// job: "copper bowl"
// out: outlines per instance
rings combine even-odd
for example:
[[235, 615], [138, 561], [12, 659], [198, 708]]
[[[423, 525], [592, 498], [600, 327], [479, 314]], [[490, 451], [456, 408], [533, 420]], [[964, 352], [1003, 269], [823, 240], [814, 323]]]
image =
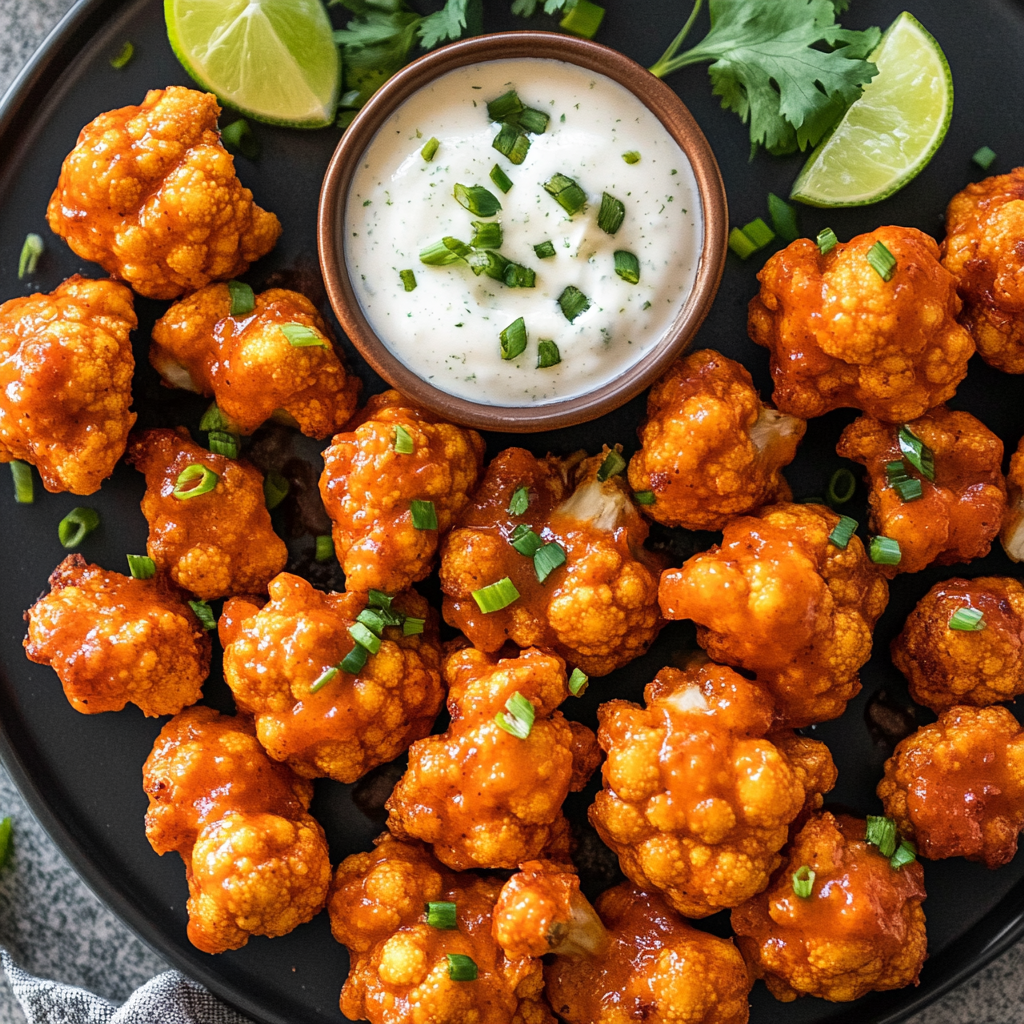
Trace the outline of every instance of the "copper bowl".
[[[708, 313], [720, 283], [726, 257], [728, 215], [724, 184], [713, 152], [689, 110], [669, 87], [621, 52], [591, 41], [549, 32], [521, 31], [483, 35], [445, 46], [413, 62], [387, 81], [371, 98], [345, 132], [333, 156], [322, 186], [318, 218], [318, 243], [321, 268], [331, 305], [348, 337], [373, 369], [396, 389], [449, 420], [483, 429], [507, 432], [537, 432], [586, 422], [621, 406], [659, 378], [692, 339]], [[628, 89], [647, 106], [689, 158], [697, 183], [703, 212], [704, 240], [694, 287], [661, 340], [645, 356], [614, 379], [586, 394], [541, 405], [497, 406], [458, 397], [428, 383], [395, 356], [372, 329], [356, 297], [344, 263], [343, 228], [347, 195], [360, 159], [381, 126], [407, 98], [439, 76], [466, 65], [517, 58], [546, 58], [567, 62], [604, 75]]]

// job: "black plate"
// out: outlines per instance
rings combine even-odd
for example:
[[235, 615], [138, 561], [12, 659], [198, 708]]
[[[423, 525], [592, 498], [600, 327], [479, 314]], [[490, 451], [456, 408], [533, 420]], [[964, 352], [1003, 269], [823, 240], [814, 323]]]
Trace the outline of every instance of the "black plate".
[[[37, 598], [64, 553], [57, 540], [56, 523], [84, 499], [38, 491], [35, 505], [19, 507], [0, 480], [0, 520], [5, 540], [0, 551], [0, 755], [46, 829], [100, 897], [168, 960], [255, 1019], [268, 1024], [342, 1020], [336, 1002], [346, 969], [345, 950], [331, 939], [326, 913], [281, 940], [253, 939], [245, 949], [211, 958], [190, 946], [185, 936], [187, 890], [180, 859], [154, 856], [144, 836], [140, 769], [162, 722], [144, 719], [136, 708], [86, 718], [70, 708], [51, 669], [27, 663], [22, 650], [22, 612]], [[0, 115], [0, 299], [52, 288], [73, 272], [102, 276], [47, 231], [43, 214], [62, 162], [82, 126], [103, 110], [139, 102], [148, 88], [190, 83], [166, 44], [160, 0], [81, 0], [19, 80]], [[800, 209], [801, 229], [811, 237], [828, 224], [843, 238], [893, 221], [941, 234], [944, 205], [968, 180], [982, 177], [969, 158], [984, 143], [1000, 154], [994, 172], [1021, 163], [1024, 8], [1005, 0], [930, 0], [917, 10], [946, 51], [957, 87], [956, 109], [947, 141], [925, 172], [894, 199], [867, 209], [833, 212]], [[1024, 933], [1024, 856], [995, 873], [958, 859], [926, 864], [929, 949], [920, 987], [837, 1006], [813, 999], [779, 1005], [759, 983], [752, 994], [754, 1024], [881, 1024], [902, 1019], [972, 973]], [[841, 774], [830, 802], [864, 813], [878, 812], [874, 789], [892, 741], [868, 727], [868, 705], [903, 715], [910, 706], [902, 679], [888, 661], [888, 645], [911, 608], [935, 580], [954, 575], [1019, 574], [999, 551], [968, 566], [898, 577], [876, 635], [876, 656], [863, 672], [864, 689], [842, 718], [813, 731], [830, 745]], [[258, 289], [271, 280], [298, 284], [322, 302], [315, 248], [316, 205], [321, 178], [339, 135], [336, 129], [306, 132], [255, 126], [263, 149], [259, 161], [237, 160], [240, 175], [262, 205], [278, 213], [286, 230], [277, 249], [247, 276]], [[718, 106], [703, 68], [689, 68], [670, 80], [706, 131], [722, 166], [734, 224], [765, 214], [767, 192], [786, 195], [801, 159], [749, 158], [746, 130]], [[89, 560], [124, 572], [126, 552], [144, 552], [147, 528], [138, 506], [144, 488], [141, 475], [121, 465], [99, 494], [85, 500], [102, 514], [102, 524], [81, 549]], [[334, 860], [366, 847], [383, 826], [379, 807], [391, 779], [385, 770], [356, 788], [318, 780], [313, 810], [326, 827]], [[748, 366], [765, 395], [770, 391], [767, 354], [746, 339], [745, 311], [761, 256], [744, 265], [731, 256], [722, 288], [697, 344], [720, 349]], [[607, 0], [608, 16], [599, 38], [649, 66], [676, 32], [686, 13], [680, 0]], [[1024, 430], [1021, 379], [999, 374], [976, 359], [952, 406], [977, 413], [1012, 451]], [[160, 388], [146, 357], [148, 329], [167, 305], [138, 299], [135, 397], [141, 425], [186, 425], [195, 430], [205, 402]], [[567, 709], [592, 725], [597, 704], [615, 695], [638, 700], [644, 684], [678, 651], [693, 645], [692, 629], [673, 623], [646, 657], [591, 686], [588, 696]], [[820, 493], [839, 460], [833, 450], [838, 434], [855, 413], [841, 412], [816, 420], [789, 476], [798, 498]], [[620, 441], [632, 450], [643, 398], [596, 423], [528, 439], [538, 454]], [[580, 826], [590, 895], [616, 880], [606, 852], [582, 823], [592, 791], [570, 799], [569, 814]], [[273, 514], [280, 533], [292, 532], [293, 568], [310, 572], [311, 522], [293, 504]], [[902, 10], [897, 0], [858, 0], [845, 20], [852, 27], [887, 24]], [[32, 282], [15, 278], [21, 242], [30, 230], [44, 235], [48, 246]], [[525, 27], [508, 14], [508, 0], [488, 0], [487, 29]], [[205, 692], [207, 702], [230, 711], [231, 699], [216, 670]], [[122, 71], [108, 65], [126, 38], [135, 43], [136, 58]], [[383, 387], [343, 343], [371, 393]], [[727, 915], [722, 913], [699, 926], [727, 934]], [[706, 546], [710, 539], [676, 531], [679, 543]], [[488, 437], [490, 453], [523, 438]], [[317, 446], [298, 441], [298, 455], [315, 461]], [[317, 583], [342, 585], [320, 568]], [[863, 487], [853, 503], [863, 520]]]

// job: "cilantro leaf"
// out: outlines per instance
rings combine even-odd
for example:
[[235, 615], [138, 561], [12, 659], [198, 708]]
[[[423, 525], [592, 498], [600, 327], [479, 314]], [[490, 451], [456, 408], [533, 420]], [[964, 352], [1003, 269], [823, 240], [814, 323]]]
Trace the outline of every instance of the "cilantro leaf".
[[358, 94], [351, 102], [350, 106], [360, 106], [390, 77], [404, 66], [413, 47], [420, 17], [409, 10], [384, 11], [368, 9], [365, 0], [346, 0], [345, 6], [352, 9], [358, 6], [366, 12], [350, 22], [345, 29], [335, 31], [334, 40], [342, 49], [344, 90]]
[[420, 43], [423, 48], [428, 50], [448, 40], [458, 40], [467, 30], [471, 35], [482, 30], [482, 0], [446, 0], [444, 8], [438, 12], [425, 16], [420, 23], [419, 32]]
[[[562, 12], [567, 13], [576, 6], [576, 0], [544, 0], [543, 5], [544, 13], [551, 15]], [[513, 0], [512, 7], [512, 13], [527, 18], [531, 17], [535, 14], [540, 0]]]

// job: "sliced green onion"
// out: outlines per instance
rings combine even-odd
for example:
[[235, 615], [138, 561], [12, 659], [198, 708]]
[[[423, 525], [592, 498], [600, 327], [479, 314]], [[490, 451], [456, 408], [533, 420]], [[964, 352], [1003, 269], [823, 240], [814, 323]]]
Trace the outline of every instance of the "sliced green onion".
[[309, 693], [316, 693], [334, 679], [339, 674], [339, 668], [336, 666], [331, 666], [323, 671], [320, 676], [316, 679], [310, 687]]
[[418, 635], [423, 633], [425, 625], [425, 618], [406, 617], [402, 623], [403, 635], [406, 636]]
[[487, 614], [502, 610], [516, 601], [521, 596], [510, 579], [506, 577], [494, 583], [472, 592], [473, 597], [481, 612]]
[[316, 562], [321, 563], [326, 562], [334, 557], [335, 551], [333, 540], [331, 535], [318, 535], [315, 539], [315, 549], [314, 558]]
[[839, 521], [829, 535], [828, 542], [841, 549], [846, 548], [857, 529], [858, 524], [856, 520], [848, 516], [842, 515]]
[[609, 235], [615, 235], [623, 223], [625, 212], [625, 208], [623, 203], [605, 191], [602, 195], [601, 204], [598, 215], [598, 227]]
[[357, 621], [347, 630], [358, 645], [364, 648], [372, 654], [375, 654], [379, 652], [382, 641], [380, 637], [376, 635], [361, 622]]
[[458, 239], [450, 236], [445, 237], [420, 251], [419, 258], [422, 263], [433, 266], [446, 266], [465, 259], [471, 252], [470, 247]]
[[248, 284], [235, 280], [229, 280], [227, 284], [230, 297], [230, 308], [229, 315], [233, 317], [248, 315], [255, 310], [255, 297], [253, 289]]
[[524, 318], [520, 317], [499, 333], [501, 356], [503, 360], [511, 360], [519, 356], [526, 349], [528, 338]]
[[569, 216], [573, 216], [587, 204], [587, 195], [574, 179], [560, 173], [556, 173], [544, 184], [544, 188], [559, 204]]
[[9, 859], [12, 847], [12, 838], [13, 822], [11, 816], [6, 816], [0, 823], [0, 870], [4, 867]]
[[474, 232], [470, 244], [473, 248], [492, 249], [497, 249], [501, 247], [503, 240], [501, 223], [492, 221], [471, 221]]
[[450, 981], [465, 982], [475, 981], [478, 976], [478, 967], [471, 957], [463, 954], [446, 953]]
[[977, 150], [972, 157], [972, 162], [982, 169], [987, 171], [991, 166], [997, 157], [997, 155], [991, 148], [986, 145]]
[[764, 247], [774, 240], [775, 236], [775, 232], [768, 226], [762, 218], [758, 217], [742, 227], [743, 232], [759, 250]]
[[405, 291], [410, 292], [414, 290], [417, 286], [417, 282], [415, 276], [414, 271], [410, 269], [404, 269], [398, 272]]
[[572, 7], [561, 21], [560, 26], [563, 30], [591, 40], [598, 30], [605, 14], [604, 8], [587, 0], [577, 0], [576, 4]]
[[132, 59], [134, 55], [134, 44], [130, 41], [126, 41], [117, 55], [109, 61], [111, 67], [117, 70], [123, 69]]
[[507, 262], [503, 272], [503, 280], [507, 287], [530, 288], [535, 287], [536, 275], [534, 270], [512, 262]]
[[880, 277], [887, 282], [891, 280], [895, 273], [898, 262], [882, 241], [877, 241], [866, 254], [867, 261]]
[[888, 565], [898, 565], [901, 560], [901, 551], [899, 542], [895, 539], [884, 536], [876, 536], [871, 539], [869, 553], [871, 560], [877, 564]]
[[897, 827], [894, 820], [888, 817], [868, 815], [866, 819], [866, 831], [865, 838], [868, 843], [875, 845], [884, 857], [890, 858], [895, 854], [898, 843]]
[[543, 583], [553, 570], [566, 563], [566, 554], [563, 548], [556, 541], [545, 544], [534, 554], [533, 558], [535, 573], [539, 582]]
[[821, 255], [826, 255], [834, 249], [838, 243], [838, 239], [835, 233], [830, 227], [825, 227], [817, 236], [816, 241]]
[[494, 216], [502, 209], [501, 204], [497, 197], [483, 186], [467, 186], [457, 183], [454, 187], [453, 192], [455, 199], [465, 208], [476, 216], [489, 217]]
[[614, 266], [615, 272], [620, 278], [633, 285], [638, 284], [640, 277], [640, 267], [638, 259], [633, 253], [625, 250], [619, 250], [614, 252]]
[[544, 259], [552, 257], [556, 255], [555, 245], [549, 240], [534, 246], [534, 251], [538, 259]]
[[543, 545], [541, 538], [526, 524], [519, 524], [515, 528], [509, 538], [509, 542], [520, 554], [532, 558]]
[[141, 580], [148, 580], [155, 576], [156, 568], [155, 563], [151, 557], [128, 554], [127, 559], [131, 576], [136, 579]]
[[834, 471], [829, 483], [826, 497], [829, 505], [834, 506], [846, 504], [853, 498], [856, 488], [856, 480], [852, 472], [844, 467]]
[[547, 368], [559, 364], [561, 360], [560, 354], [557, 346], [554, 341], [547, 339], [543, 339], [538, 342], [538, 355], [537, 368]]
[[794, 893], [799, 897], [805, 899], [811, 897], [816, 874], [808, 865], [803, 865], [792, 873], [792, 885]]
[[655, 495], [653, 491], [646, 491], [634, 492], [633, 497], [635, 502], [639, 505], [646, 506], [653, 505], [655, 502]]
[[900, 481], [909, 479], [909, 475], [907, 471], [905, 463], [902, 459], [887, 462], [885, 468], [887, 478], [890, 485], [893, 486]]
[[515, 123], [524, 131], [535, 135], [544, 134], [550, 121], [549, 115], [543, 111], [533, 108], [524, 108], [515, 118]]
[[254, 160], [258, 157], [260, 149], [258, 141], [246, 119], [239, 119], [222, 129], [221, 136], [223, 143], [228, 147], [240, 153], [250, 160]]
[[232, 459], [237, 459], [240, 451], [240, 440], [236, 435], [222, 431], [211, 431], [208, 435], [208, 447], [211, 452]]
[[76, 507], [61, 520], [58, 526], [58, 537], [61, 544], [65, 549], [71, 549], [79, 546], [88, 534], [95, 530], [100, 521], [99, 513], [88, 507]]
[[34, 504], [34, 483], [31, 466], [24, 462], [15, 460], [10, 463], [14, 486], [15, 502], [21, 504]]
[[626, 461], [620, 453], [616, 450], [612, 449], [605, 458], [598, 470], [596, 479], [600, 482], [604, 482], [611, 477], [620, 474], [626, 467]]
[[490, 179], [503, 193], [507, 193], [513, 186], [513, 182], [497, 163], [492, 168], [489, 175]]
[[915, 861], [917, 852], [915, 844], [904, 838], [890, 859], [890, 866], [894, 871], [898, 871], [903, 867]]
[[931, 449], [905, 425], [899, 427], [898, 436], [898, 441], [900, 449], [907, 461], [931, 482], [935, 481], [934, 455]]
[[738, 227], [733, 227], [730, 232], [728, 239], [728, 247], [733, 252], [741, 259], [745, 260], [758, 251], [759, 247]]
[[358, 643], [356, 643], [340, 664], [341, 671], [351, 675], [356, 675], [365, 667], [370, 653], [365, 647]]
[[588, 686], [589, 678], [587, 674], [578, 668], [574, 668], [568, 680], [568, 687], [569, 691], [573, 696], [580, 697], [584, 693]]
[[628, 151], [622, 154], [622, 157], [625, 162], [630, 165], [634, 165], [641, 161], [641, 154], [637, 151]]
[[486, 104], [489, 119], [496, 122], [503, 122], [524, 110], [524, 105], [515, 90], [511, 90]]
[[456, 906], [454, 902], [439, 902], [427, 902], [426, 913], [426, 918], [428, 926], [441, 930], [457, 930]]
[[590, 308], [591, 303], [587, 296], [573, 285], [568, 285], [563, 291], [557, 300], [564, 316], [571, 324], [580, 315]]
[[515, 125], [510, 123], [503, 123], [498, 133], [492, 141], [492, 147], [499, 151], [515, 165], [523, 164], [531, 145], [530, 138]]
[[211, 608], [207, 601], [203, 600], [189, 600], [188, 603], [193, 612], [199, 620], [204, 629], [209, 632], [215, 629], [217, 624]]
[[520, 486], [514, 491], [509, 503], [508, 510], [509, 514], [515, 516], [519, 516], [525, 513], [529, 506], [529, 488], [526, 486]]
[[413, 499], [410, 503], [413, 527], [418, 530], [438, 530], [438, 522], [434, 502], [430, 500], [421, 500]]
[[[204, 464], [191, 464], [178, 475], [172, 495], [179, 500], [186, 500], [212, 492], [216, 488], [220, 476]], [[195, 484], [190, 487], [186, 485]]]
[[478, 276], [482, 273], [493, 279], [504, 283], [506, 269], [510, 262], [498, 253], [490, 250], [472, 252], [467, 259], [475, 275]]
[[356, 619], [357, 622], [361, 623], [373, 632], [378, 636], [382, 636], [384, 628], [390, 624], [378, 610], [368, 607], [360, 612]]
[[312, 347], [320, 347], [326, 349], [330, 347], [328, 343], [318, 331], [306, 325], [295, 323], [281, 325], [280, 329], [292, 346], [297, 348]]
[[795, 208], [773, 193], [768, 194], [768, 206], [769, 212], [775, 232], [780, 238], [787, 242], [794, 242], [800, 235]]
[[421, 150], [421, 155], [424, 161], [428, 162], [432, 161], [440, 145], [439, 140], [435, 137], [431, 137], [424, 145]]
[[529, 737], [535, 718], [535, 710], [531, 702], [517, 690], [506, 702], [505, 707], [508, 713], [498, 712], [495, 716], [495, 722], [502, 729], [517, 738], [525, 740]]
[[18, 274], [18, 279], [22, 280], [27, 275], [35, 274], [39, 260], [44, 251], [43, 239], [38, 234], [30, 233], [25, 238], [19, 259]]
[[277, 507], [289, 493], [290, 487], [289, 481], [277, 470], [270, 470], [264, 479], [263, 486], [266, 507], [269, 512]]
[[392, 446], [394, 451], [399, 454], [407, 455], [415, 453], [415, 444], [413, 439], [405, 427], [399, 424], [395, 426], [394, 440]]
[[367, 598], [369, 605], [378, 609], [390, 611], [394, 600], [392, 596], [378, 590], [372, 589], [368, 592]]
[[893, 486], [897, 492], [901, 500], [905, 503], [920, 499], [923, 495], [923, 487], [922, 483], [918, 478], [909, 478], [897, 481]]
[[986, 628], [983, 611], [972, 607], [958, 608], [950, 618], [948, 624], [950, 629], [961, 631], [980, 631]]
[[225, 416], [219, 408], [215, 401], [206, 410], [199, 424], [200, 431], [207, 432], [225, 432], [235, 434], [235, 424]]

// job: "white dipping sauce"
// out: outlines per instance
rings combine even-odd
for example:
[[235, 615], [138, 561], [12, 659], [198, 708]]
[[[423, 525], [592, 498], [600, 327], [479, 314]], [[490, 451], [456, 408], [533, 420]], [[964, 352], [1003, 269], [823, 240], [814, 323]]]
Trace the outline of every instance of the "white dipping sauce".
[[[697, 184], [689, 160], [661, 123], [632, 93], [607, 77], [570, 64], [543, 58], [486, 62], [449, 72], [409, 98], [383, 125], [365, 151], [353, 179], [345, 214], [345, 260], [358, 298], [371, 327], [391, 352], [417, 375], [450, 394], [495, 406], [542, 404], [584, 394], [613, 379], [640, 360], [662, 338], [694, 286], [703, 242], [703, 217]], [[470, 242], [474, 216], [453, 198], [454, 184], [483, 185], [499, 199], [503, 209], [493, 218], [503, 229], [502, 257], [535, 270], [535, 288], [509, 288], [460, 262], [441, 268], [420, 263], [419, 252], [447, 235]], [[489, 121], [486, 104], [514, 88], [524, 104], [551, 115], [546, 133], [532, 136], [525, 162], [516, 166], [491, 146], [500, 126]], [[571, 177], [587, 192], [589, 205], [570, 218], [543, 186], [556, 172]], [[526, 351], [513, 360], [502, 360], [498, 334], [519, 317], [524, 318], [529, 340]], [[597, 227], [603, 191], [625, 204], [625, 219], [614, 237]], [[569, 323], [556, 300], [572, 284], [591, 300], [591, 308]], [[631, 251], [640, 262], [640, 284], [632, 285], [615, 275], [613, 253]], [[562, 358], [555, 367], [537, 368], [538, 340], [554, 340]], [[488, 176], [496, 163], [513, 182], [512, 190], [503, 194]], [[556, 256], [539, 260], [533, 248], [548, 239], [555, 245]], [[420, 150], [432, 136], [441, 143], [432, 161], [423, 160]], [[413, 270], [418, 287], [407, 293], [398, 273]], [[622, 159], [631, 150], [641, 154], [635, 165]]]

